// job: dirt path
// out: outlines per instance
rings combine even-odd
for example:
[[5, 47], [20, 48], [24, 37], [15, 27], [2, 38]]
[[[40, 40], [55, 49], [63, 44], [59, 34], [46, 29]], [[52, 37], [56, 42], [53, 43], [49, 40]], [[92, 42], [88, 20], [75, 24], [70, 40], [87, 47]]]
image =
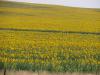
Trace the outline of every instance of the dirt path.
[[65, 33], [78, 34], [91, 34], [94, 35], [92, 34], [96, 35], [100, 35], [100, 32], [85, 32], [73, 31], [66, 31], [54, 30], [44, 30], [32, 29], [22, 29], [10, 28], [0, 28], [0, 30], [15, 31], [25, 31], [38, 32], [47, 32], [51, 33], [49, 32], [54, 33]]
[[[100, 74], [96, 74], [88, 73], [82, 74], [84, 73], [54, 73], [42, 72], [38, 72], [26, 71], [7, 71], [6, 75], [100, 75]], [[0, 75], [4, 75], [2, 70], [1, 72], [0, 70]]]

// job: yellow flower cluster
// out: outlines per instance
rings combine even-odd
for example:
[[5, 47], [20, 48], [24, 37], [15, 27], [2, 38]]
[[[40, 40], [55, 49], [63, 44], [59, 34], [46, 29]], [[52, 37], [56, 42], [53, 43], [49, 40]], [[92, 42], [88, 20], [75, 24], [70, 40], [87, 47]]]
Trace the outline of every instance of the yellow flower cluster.
[[[34, 32], [14, 32], [6, 31], [4, 32], [0, 31], [0, 33], [2, 36], [1, 40], [0, 41], [0, 62], [9, 62], [18, 63], [16, 62], [23, 63], [39, 63], [47, 65], [47, 64], [52, 63], [52, 65], [56, 66], [64, 63], [75, 62], [79, 63], [81, 65], [91, 64], [92, 65], [100, 65], [100, 56], [99, 58], [100, 52], [100, 43], [98, 39], [99, 35], [96, 36], [92, 35], [73, 34], [63, 34], [63, 38], [62, 35], [61, 37], [62, 33], [50, 33]], [[5, 35], [6, 35], [6, 37], [2, 37]], [[75, 39], [74, 37], [75, 35]], [[26, 36], [27, 35], [29, 36]]]

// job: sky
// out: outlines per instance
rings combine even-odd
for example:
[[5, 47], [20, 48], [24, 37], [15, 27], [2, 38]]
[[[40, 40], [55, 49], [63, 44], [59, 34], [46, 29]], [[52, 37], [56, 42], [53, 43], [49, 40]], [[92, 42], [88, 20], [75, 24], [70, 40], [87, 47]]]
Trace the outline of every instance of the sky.
[[43, 4], [47, 4], [60, 5], [68, 6], [75, 7], [89, 8], [100, 8], [100, 0], [8, 0], [11, 1], [23, 2], [36, 3]]

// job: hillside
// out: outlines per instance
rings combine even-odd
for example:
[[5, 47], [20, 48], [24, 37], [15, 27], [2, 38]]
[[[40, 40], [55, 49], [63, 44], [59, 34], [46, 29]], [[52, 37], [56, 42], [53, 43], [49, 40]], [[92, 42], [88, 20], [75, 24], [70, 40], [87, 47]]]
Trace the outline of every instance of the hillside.
[[100, 13], [99, 11], [100, 9], [90, 9], [74, 8], [61, 6], [47, 5], [39, 4], [23, 3], [6, 2], [0, 2], [0, 28], [8, 28], [25, 29], [30, 29], [47, 30], [55, 30], [66, 31], [70, 31], [87, 32], [100, 32]]

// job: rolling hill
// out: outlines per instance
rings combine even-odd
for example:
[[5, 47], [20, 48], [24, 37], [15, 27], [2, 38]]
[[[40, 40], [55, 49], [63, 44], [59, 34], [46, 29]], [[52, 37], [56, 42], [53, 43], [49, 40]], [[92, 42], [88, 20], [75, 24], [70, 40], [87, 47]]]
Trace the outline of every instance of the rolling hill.
[[22, 3], [6, 2], [0, 2], [0, 28], [7, 28], [24, 29], [30, 29], [47, 30], [68, 31], [85, 32], [100, 32], [100, 13], [99, 11], [100, 9], [89, 9], [75, 8], [60, 6], [46, 5], [40, 4]]

